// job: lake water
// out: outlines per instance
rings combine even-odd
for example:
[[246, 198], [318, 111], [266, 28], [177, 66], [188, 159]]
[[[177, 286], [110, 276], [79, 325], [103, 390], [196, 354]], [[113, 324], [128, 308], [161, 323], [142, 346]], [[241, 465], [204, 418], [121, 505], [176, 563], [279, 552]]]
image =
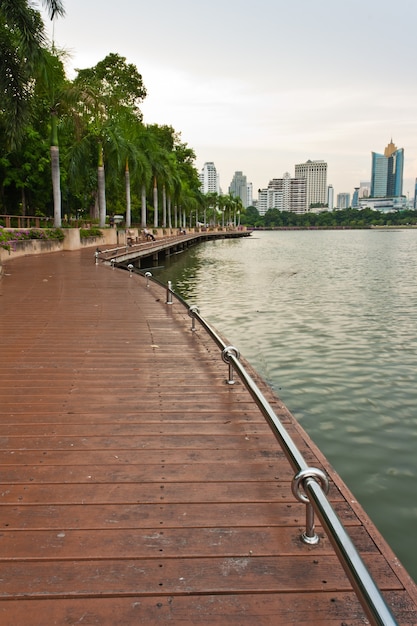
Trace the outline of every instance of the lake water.
[[411, 575], [417, 580], [417, 357], [417, 230], [395, 230], [375, 229], [355, 231], [290, 231], [258, 232], [247, 238], [207, 242], [171, 259], [163, 270], [151, 270], [155, 277], [164, 282], [171, 280], [175, 291], [200, 308], [200, 313], [226, 337], [270, 384], [330, 461], [363, 506]]

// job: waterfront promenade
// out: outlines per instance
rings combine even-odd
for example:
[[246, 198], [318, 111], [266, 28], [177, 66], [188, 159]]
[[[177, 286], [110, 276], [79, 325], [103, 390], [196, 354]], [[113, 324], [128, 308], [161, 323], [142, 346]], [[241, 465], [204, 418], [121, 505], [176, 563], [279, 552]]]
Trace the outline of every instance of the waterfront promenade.
[[[202, 329], [192, 332], [190, 318], [181, 303], [166, 304], [166, 290], [140, 276], [94, 262], [94, 248], [19, 258], [6, 263], [0, 283], [0, 506], [0, 624], [4, 626], [68, 624], [98, 624], [102, 626], [129, 626], [134, 624], [229, 625], [309, 624], [358, 626], [368, 622], [328, 539], [318, 527], [321, 542], [309, 547], [299, 540], [305, 524], [305, 506], [295, 500], [290, 489], [293, 473], [272, 432], [242, 384], [225, 385], [228, 369], [216, 347]], [[417, 588], [353, 497], [282, 403], [254, 373], [255, 380], [309, 463], [331, 474], [330, 499], [399, 624], [417, 624]]]

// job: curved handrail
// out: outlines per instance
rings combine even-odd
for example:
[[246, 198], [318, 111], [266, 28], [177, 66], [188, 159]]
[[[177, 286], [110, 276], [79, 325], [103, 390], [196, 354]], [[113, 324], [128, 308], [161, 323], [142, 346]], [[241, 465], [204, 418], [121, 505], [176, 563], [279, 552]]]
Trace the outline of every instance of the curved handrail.
[[[184, 299], [176, 294], [169, 283], [168, 290], [186, 307], [191, 318], [197, 320], [222, 351], [222, 357], [237, 373], [267, 421], [296, 473], [293, 483], [293, 494], [307, 504], [307, 510], [310, 506], [317, 515], [349, 579], [367, 617], [374, 626], [393, 626], [397, 624], [380, 591], [328, 499], [326, 493], [327, 476], [323, 478], [324, 473], [309, 466], [257, 385], [240, 362], [238, 350], [232, 346], [227, 346], [219, 335], [201, 315], [197, 306], [188, 304]], [[295, 485], [304, 489], [304, 495], [296, 492]], [[314, 528], [311, 519], [309, 524]], [[307, 512], [307, 524], [309, 518]]]
[[[328, 485], [328, 478], [321, 470], [309, 467], [306, 461], [267, 400], [240, 361], [239, 351], [233, 346], [227, 345], [216, 331], [200, 314], [198, 306], [190, 304], [172, 289], [172, 283], [168, 280], [166, 304], [172, 304], [172, 295], [187, 309], [192, 321], [191, 330], [195, 330], [196, 319], [222, 351], [222, 358], [229, 366], [229, 384], [233, 384], [233, 370], [237, 372], [241, 380], [268, 422], [282, 449], [296, 473], [293, 479], [292, 490], [295, 497], [306, 504], [306, 530], [301, 539], [306, 543], [317, 543], [318, 539], [314, 532], [314, 513], [316, 513], [355, 592], [367, 617], [373, 626], [398, 626], [380, 591], [327, 497]], [[163, 283], [153, 277], [149, 270], [137, 272], [146, 277], [149, 287], [149, 279], [163, 287]]]

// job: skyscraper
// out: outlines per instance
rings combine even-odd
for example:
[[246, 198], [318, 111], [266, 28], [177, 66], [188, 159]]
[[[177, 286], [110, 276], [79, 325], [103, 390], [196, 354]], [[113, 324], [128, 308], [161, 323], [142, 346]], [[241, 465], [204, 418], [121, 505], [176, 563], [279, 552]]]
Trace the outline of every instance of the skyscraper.
[[344, 192], [337, 194], [337, 208], [341, 210], [350, 207], [350, 195], [351, 194]]
[[295, 178], [306, 178], [307, 192], [306, 205], [305, 210], [309, 211], [311, 206], [315, 204], [324, 206], [327, 202], [327, 163], [322, 160], [313, 161], [309, 160], [305, 163], [295, 165]]
[[330, 184], [328, 187], [327, 194], [327, 200], [328, 210], [331, 211], [334, 209], [334, 190], [333, 185]]
[[394, 198], [402, 196], [404, 156], [404, 150], [396, 147], [391, 140], [385, 149], [384, 154], [372, 152], [371, 198]]
[[267, 210], [274, 208], [283, 211], [289, 211], [297, 213], [304, 213], [306, 205], [306, 178], [292, 178], [287, 171], [282, 178], [274, 178], [269, 183], [267, 189], [259, 190], [258, 201], [258, 208], [260, 215], [265, 214]]
[[213, 162], [206, 162], [203, 167], [199, 175], [200, 185], [201, 183], [201, 189], [204, 194], [211, 193], [220, 193], [219, 176], [217, 172], [216, 168]]
[[358, 208], [359, 206], [359, 193], [360, 189], [359, 187], [355, 187], [354, 190], [354, 194], [353, 192], [351, 207], [354, 208]]
[[229, 194], [235, 197], [241, 198], [242, 205], [245, 209], [248, 205], [248, 188], [247, 177], [240, 171], [236, 171], [230, 184], [229, 189]]

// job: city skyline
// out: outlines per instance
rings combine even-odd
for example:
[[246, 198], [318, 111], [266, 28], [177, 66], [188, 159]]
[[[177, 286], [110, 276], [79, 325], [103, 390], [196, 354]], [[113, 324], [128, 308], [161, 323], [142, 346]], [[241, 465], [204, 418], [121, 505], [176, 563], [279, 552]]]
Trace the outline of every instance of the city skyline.
[[[306, 207], [312, 204], [329, 202], [328, 207], [333, 206], [334, 194], [337, 199], [336, 208], [345, 208], [352, 198], [352, 206], [359, 207], [359, 199], [368, 198], [407, 197], [403, 190], [404, 150], [396, 146], [391, 139], [383, 153], [371, 151], [372, 162], [370, 180], [362, 180], [350, 191], [340, 191], [335, 194], [334, 187], [327, 179], [328, 164], [323, 159], [311, 160], [293, 166], [293, 176], [288, 170], [282, 174], [282, 177], [276, 176], [268, 181], [265, 185], [257, 190], [258, 197], [253, 196], [255, 207], [259, 201], [263, 214], [267, 208], [286, 208], [280, 202], [273, 204], [276, 200], [275, 192], [282, 187], [282, 181], [289, 180], [283, 186], [295, 183], [302, 178], [306, 178], [308, 192], [305, 199]], [[205, 179], [204, 172], [209, 164], [216, 173], [216, 188], [206, 189], [202, 186], [203, 192], [214, 191], [221, 193], [227, 193], [221, 185], [220, 181], [221, 177], [214, 162], [205, 163], [199, 174], [202, 184]], [[248, 185], [253, 186], [243, 171], [235, 171], [232, 181], [228, 186], [228, 192], [232, 189], [236, 175], [243, 176]], [[417, 194], [417, 179], [416, 177], [414, 187], [410, 194], [409, 201], [415, 205]], [[288, 210], [298, 210], [303, 202], [298, 190], [298, 199], [294, 201], [297, 208]], [[308, 181], [312, 171], [317, 171], [314, 186]], [[331, 187], [331, 201], [328, 200]], [[288, 205], [288, 197], [284, 205]], [[397, 208], [404, 205], [396, 204]]]
[[[111, 52], [118, 53], [137, 66], [148, 92], [142, 107], [145, 123], [170, 124], [196, 153], [196, 167], [199, 172], [206, 161], [216, 163], [222, 188], [227, 190], [235, 171], [243, 171], [256, 190], [265, 186], [269, 180], [291, 170], [293, 164], [322, 159], [329, 164], [328, 181], [337, 193], [350, 192], [371, 176], [372, 151], [381, 149], [391, 137], [404, 151], [404, 194], [413, 196], [417, 169], [417, 121], [414, 106], [417, 96], [414, 74], [417, 57], [414, 41], [414, 25], [417, 21], [417, 4], [408, 0], [372, 0], [335, 3], [331, 0], [300, 0], [293, 4], [278, 0], [262, 0], [244, 7], [233, 0], [227, 3], [212, 0], [209, 7], [185, 0], [170, 5], [158, 0], [145, 7], [120, 0], [116, 12], [109, 0], [65, 0], [66, 18], [55, 20], [53, 28], [56, 46], [70, 52], [67, 64], [68, 76], [74, 76], [76, 68], [92, 67]], [[46, 18], [47, 30], [52, 38], [52, 25]]]

